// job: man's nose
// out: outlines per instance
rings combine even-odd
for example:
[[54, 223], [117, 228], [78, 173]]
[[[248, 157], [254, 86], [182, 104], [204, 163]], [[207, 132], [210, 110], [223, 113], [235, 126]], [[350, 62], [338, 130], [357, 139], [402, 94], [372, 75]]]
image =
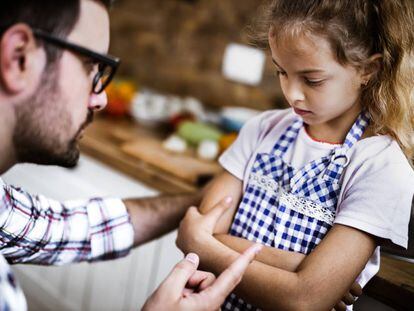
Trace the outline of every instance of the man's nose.
[[98, 94], [93, 93], [91, 94], [89, 99], [88, 108], [92, 110], [97, 111], [104, 109], [106, 107], [108, 100], [107, 95], [105, 91], [102, 92]]

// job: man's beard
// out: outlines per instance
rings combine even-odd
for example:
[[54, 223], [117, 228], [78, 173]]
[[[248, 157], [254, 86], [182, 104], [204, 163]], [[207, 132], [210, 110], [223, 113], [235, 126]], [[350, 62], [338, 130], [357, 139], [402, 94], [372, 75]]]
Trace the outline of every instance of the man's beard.
[[65, 104], [65, 99], [61, 94], [58, 82], [58, 69], [54, 66], [50, 66], [45, 72], [38, 88], [32, 96], [23, 102], [18, 104], [16, 110], [16, 123], [13, 140], [16, 153], [17, 161], [21, 163], [23, 162], [47, 165], [56, 165], [69, 168], [73, 168], [77, 165], [80, 154], [77, 141], [81, 131], [86, 125], [92, 121], [93, 113], [89, 109], [87, 118], [76, 133], [68, 142], [65, 134], [71, 129], [71, 115], [69, 111], [70, 107]]

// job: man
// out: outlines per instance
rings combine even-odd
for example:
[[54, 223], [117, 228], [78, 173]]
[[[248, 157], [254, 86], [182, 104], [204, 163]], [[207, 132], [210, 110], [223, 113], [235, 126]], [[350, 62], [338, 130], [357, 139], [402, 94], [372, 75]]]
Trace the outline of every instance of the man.
[[[1, 0], [0, 8], [0, 172], [4, 173], [16, 163], [27, 162], [68, 167], [75, 167], [79, 157], [78, 142], [85, 128], [92, 119], [93, 111], [104, 108], [107, 100], [104, 90], [115, 73], [119, 60], [106, 54], [109, 44], [109, 23], [108, 10], [111, 0]], [[102, 199], [61, 203], [41, 196], [34, 196], [20, 189], [7, 185], [0, 178], [0, 310], [25, 310], [25, 301], [4, 258], [10, 263], [27, 263], [47, 265], [111, 259], [126, 255], [132, 246], [140, 245], [177, 227], [188, 206], [199, 204], [199, 195], [184, 195], [137, 200]], [[253, 247], [233, 265], [216, 282], [213, 274], [197, 271], [198, 258], [194, 253], [179, 263], [168, 278], [147, 303], [146, 309], [157, 309], [161, 306], [172, 306], [176, 309], [207, 310], [217, 308], [227, 294], [240, 280], [242, 273], [259, 249]], [[227, 206], [223, 201], [209, 216], [215, 222]]]

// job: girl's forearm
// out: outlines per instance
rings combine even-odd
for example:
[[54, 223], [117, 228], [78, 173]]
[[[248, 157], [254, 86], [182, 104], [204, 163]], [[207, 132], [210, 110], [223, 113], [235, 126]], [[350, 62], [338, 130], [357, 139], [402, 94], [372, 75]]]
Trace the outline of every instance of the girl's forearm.
[[[263, 309], [294, 310], [331, 310], [343, 296], [363, 269], [377, 246], [374, 238], [362, 231], [351, 227], [340, 225], [334, 225], [316, 249], [308, 256], [302, 262], [295, 272], [289, 272], [254, 260], [247, 270], [242, 281], [235, 291], [238, 295], [250, 303]], [[231, 262], [230, 254], [238, 253], [223, 244], [213, 237], [208, 242], [197, 246], [197, 251], [207, 255], [201, 259], [206, 268], [216, 273], [223, 271]]]
[[[291, 252], [278, 249], [271, 247], [265, 246], [260, 253], [256, 256], [256, 260], [267, 265], [282, 269], [291, 272], [295, 272], [306, 256], [300, 253]], [[228, 247], [240, 253], [244, 251], [254, 243], [245, 239], [236, 237], [226, 234], [217, 234], [213, 236], [222, 243]]]
[[[301, 310], [306, 307], [306, 299], [297, 274], [266, 265], [257, 261], [253, 261], [247, 270], [241, 282], [235, 290], [236, 294], [250, 303], [264, 310]], [[218, 275], [228, 267], [240, 254], [213, 238], [209, 243], [203, 243], [195, 252], [199, 253], [202, 268], [213, 272]]]

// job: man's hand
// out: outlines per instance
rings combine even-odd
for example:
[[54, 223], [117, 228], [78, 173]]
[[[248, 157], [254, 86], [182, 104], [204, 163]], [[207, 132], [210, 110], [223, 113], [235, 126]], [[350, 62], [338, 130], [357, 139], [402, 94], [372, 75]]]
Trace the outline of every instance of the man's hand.
[[178, 263], [169, 275], [155, 292], [151, 296], [147, 301], [143, 308], [144, 311], [162, 310], [182, 310], [209, 311], [218, 310], [225, 299], [241, 280], [244, 273], [249, 264], [263, 246], [257, 244], [252, 246], [241, 255], [216, 279], [213, 274], [206, 272], [196, 270], [199, 263], [199, 259], [197, 255], [191, 253], [187, 255], [185, 259]]
[[213, 236], [214, 229], [218, 221], [225, 211], [229, 208], [232, 201], [232, 197], [227, 197], [218, 203], [204, 215], [200, 213], [196, 207], [190, 207], [180, 224], [176, 243], [183, 253], [196, 252], [198, 253], [197, 249], [207, 241], [215, 238]]

